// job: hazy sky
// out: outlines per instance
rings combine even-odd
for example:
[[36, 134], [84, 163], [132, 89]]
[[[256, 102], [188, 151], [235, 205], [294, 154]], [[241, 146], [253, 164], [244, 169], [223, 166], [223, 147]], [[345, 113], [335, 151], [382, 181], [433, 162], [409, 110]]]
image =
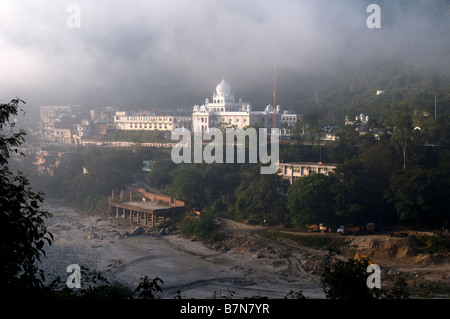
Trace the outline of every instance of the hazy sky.
[[[448, 51], [448, 33], [440, 34], [442, 25], [434, 25], [436, 12], [426, 12], [428, 5], [443, 2], [423, 0], [412, 10], [402, 10], [402, 1], [320, 0], [158, 0], [69, 0], [0, 0], [0, 98], [4, 103], [17, 95], [32, 106], [78, 104], [89, 107], [114, 105], [118, 107], [145, 108], [189, 107], [194, 103], [199, 104], [209, 97], [224, 75], [237, 95], [245, 99], [247, 89], [255, 92], [271, 87], [273, 80], [273, 65], [277, 65], [279, 83], [283, 86], [283, 70], [306, 77], [317, 72], [324, 72], [342, 64], [360, 63], [375, 58], [405, 55], [419, 63], [438, 61], [443, 52]], [[381, 6], [381, 29], [369, 29], [366, 24], [367, 16], [366, 8], [371, 2]], [[74, 4], [79, 8], [80, 28], [70, 28], [70, 23], [77, 17], [70, 4]], [[442, 12], [436, 13], [444, 16], [446, 7], [442, 5]]]

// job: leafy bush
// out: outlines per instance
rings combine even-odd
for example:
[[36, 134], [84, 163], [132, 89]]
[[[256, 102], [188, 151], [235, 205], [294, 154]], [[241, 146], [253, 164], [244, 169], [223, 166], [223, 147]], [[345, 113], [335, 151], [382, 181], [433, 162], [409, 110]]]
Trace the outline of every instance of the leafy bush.
[[429, 254], [433, 254], [441, 252], [449, 252], [450, 250], [450, 237], [438, 236], [418, 236], [417, 238], [422, 245], [422, 249], [425, 253]]
[[217, 229], [213, 220], [213, 216], [207, 214], [203, 214], [198, 217], [192, 217], [186, 216], [180, 223], [179, 227], [182, 234], [201, 240], [203, 242], [211, 244], [217, 242], [222, 241], [225, 235], [218, 229]]
[[366, 271], [369, 264], [365, 261], [361, 262], [354, 259], [349, 259], [345, 261], [336, 258], [337, 251], [330, 250], [322, 265], [322, 269], [321, 280], [326, 297], [332, 299], [357, 299], [361, 300], [382, 299], [408, 299], [410, 294], [407, 283], [403, 277], [398, 277], [396, 282], [389, 288], [376, 288], [370, 289], [367, 285], [367, 281], [368, 275]]

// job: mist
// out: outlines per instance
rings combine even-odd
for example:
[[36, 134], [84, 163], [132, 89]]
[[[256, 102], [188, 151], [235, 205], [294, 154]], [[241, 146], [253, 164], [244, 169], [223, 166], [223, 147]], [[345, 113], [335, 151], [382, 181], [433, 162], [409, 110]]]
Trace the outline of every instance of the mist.
[[[375, 61], [398, 59], [414, 68], [426, 68], [434, 72], [448, 72], [450, 17], [447, 1], [383, 1], [379, 0], [365, 1], [350, 0], [342, 1], [307, 0], [303, 1], [254, 1], [244, 0], [212, 1], [204, 0], [134, 1], [80, 0], [76, 1], [40, 0], [1, 0], [0, 5], [0, 99], [4, 102], [17, 96], [26, 101], [29, 107], [36, 108], [42, 105], [60, 105], [75, 104], [90, 107], [115, 106], [122, 109], [152, 109], [189, 108], [209, 97], [223, 77], [230, 83], [236, 96], [261, 108], [270, 103], [273, 89], [274, 65], [277, 71], [277, 84], [281, 90], [290, 90], [310, 81], [338, 75], [347, 68], [358, 68]], [[381, 9], [381, 29], [367, 28], [367, 5], [377, 3]], [[73, 12], [67, 10], [71, 3], [80, 8], [80, 28], [69, 28], [67, 22]], [[293, 101], [283, 101], [289, 108]]]

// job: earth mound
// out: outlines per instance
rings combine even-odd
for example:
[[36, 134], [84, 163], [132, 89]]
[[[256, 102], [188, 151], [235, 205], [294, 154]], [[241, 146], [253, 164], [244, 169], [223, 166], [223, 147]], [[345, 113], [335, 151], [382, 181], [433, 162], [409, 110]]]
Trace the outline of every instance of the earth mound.
[[349, 247], [357, 250], [369, 257], [384, 258], [394, 258], [398, 259], [408, 257], [414, 257], [420, 255], [420, 250], [419, 243], [415, 237], [408, 237], [406, 238], [388, 238], [384, 239], [374, 238], [360, 238], [350, 239], [348, 243]]

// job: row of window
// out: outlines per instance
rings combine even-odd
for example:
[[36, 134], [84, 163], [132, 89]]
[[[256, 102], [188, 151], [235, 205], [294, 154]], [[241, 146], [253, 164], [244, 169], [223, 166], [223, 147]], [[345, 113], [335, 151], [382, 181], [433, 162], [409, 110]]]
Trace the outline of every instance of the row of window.
[[[167, 124], [161, 125], [163, 124], [153, 124], [155, 125], [149, 124], [136, 123], [132, 123], [127, 127], [130, 129], [158, 129], [163, 130], [161, 129], [168, 130], [168, 128]], [[187, 128], [191, 128], [191, 125], [189, 124], [185, 125], [183, 125], [175, 126], [175, 128], [181, 127]]]
[[[160, 118], [148, 117], [128, 117], [127, 116], [126, 121], [130, 121], [149, 122], [184, 122], [191, 121], [191, 119], [190, 117], [182, 118], [174, 118], [168, 117], [170, 118], [166, 118], [158, 117]], [[122, 121], [122, 119], [121, 118], [117, 116], [116, 119], [116, 121]]]
[[[301, 166], [294, 166], [292, 169], [293, 173], [300, 173], [301, 176], [305, 175], [306, 173], [315, 172], [321, 174], [319, 173], [324, 173], [325, 175], [328, 171], [328, 168], [324, 167], [313, 168], [309, 167]], [[288, 168], [286, 165], [284, 168], [284, 174], [287, 175], [288, 173]]]
[[214, 98], [213, 103], [234, 103], [234, 101], [230, 99], [215, 99]]
[[[273, 123], [273, 118], [261, 118], [261, 123]], [[226, 122], [226, 119], [212, 119], [211, 118], [210, 123], [214, 123]], [[208, 119], [208, 118], [201, 117], [200, 119], [201, 123], [207, 123]], [[235, 119], [235, 123], [239, 123], [241, 119], [237, 118]], [[252, 119], [252, 122], [253, 124], [257, 122], [257, 120], [256, 119]], [[243, 118], [243, 123], [247, 123], [247, 119]], [[234, 122], [233, 121], [231, 117], [228, 121], [230, 123]], [[277, 118], [276, 122], [279, 123], [279, 121]]]
[[297, 118], [295, 117], [291, 117], [285, 118], [287, 117], [282, 117], [282, 121], [286, 121], [295, 122], [297, 121]]

